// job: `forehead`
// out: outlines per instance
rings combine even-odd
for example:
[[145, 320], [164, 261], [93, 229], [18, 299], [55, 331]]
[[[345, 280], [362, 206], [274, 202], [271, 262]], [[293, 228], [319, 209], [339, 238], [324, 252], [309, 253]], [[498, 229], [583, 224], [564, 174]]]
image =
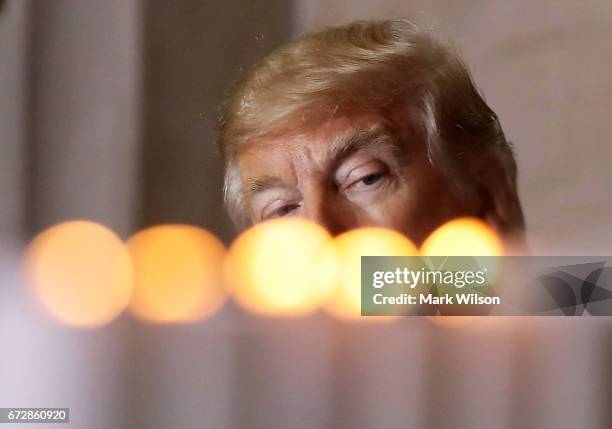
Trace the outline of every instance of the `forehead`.
[[390, 127], [389, 121], [377, 115], [367, 114], [356, 116], [336, 118], [304, 132], [293, 132], [267, 139], [262, 139], [246, 143], [238, 158], [238, 164], [243, 180], [251, 177], [276, 175], [282, 173], [290, 164], [306, 160], [309, 165], [321, 167], [326, 163], [331, 145], [341, 136], [377, 125], [382, 125], [386, 128]]

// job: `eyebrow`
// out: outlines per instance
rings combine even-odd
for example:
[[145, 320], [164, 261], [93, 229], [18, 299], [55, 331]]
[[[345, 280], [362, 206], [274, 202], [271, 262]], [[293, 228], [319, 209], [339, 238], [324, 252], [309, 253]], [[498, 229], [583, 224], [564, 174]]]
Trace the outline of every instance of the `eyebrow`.
[[[376, 124], [365, 128], [355, 128], [341, 134], [334, 139], [329, 147], [327, 157], [329, 164], [332, 169], [337, 169], [341, 163], [349, 157], [357, 153], [375, 148], [380, 149], [380, 145], [384, 144], [386, 148], [391, 150], [392, 154], [399, 156], [401, 152], [391, 132], [383, 124]], [[279, 177], [265, 175], [258, 177], [250, 178], [246, 179], [240, 191], [243, 201], [248, 201], [255, 195], [270, 189], [287, 187]]]
[[248, 200], [250, 198], [254, 195], [269, 189], [276, 188], [284, 187], [283, 181], [277, 177], [271, 176], [260, 176], [262, 177], [248, 178], [242, 187], [241, 191], [242, 197]]
[[392, 133], [386, 127], [381, 124], [376, 124], [366, 128], [353, 129], [336, 137], [329, 147], [328, 156], [332, 168], [336, 168], [347, 158], [359, 152], [375, 149], [380, 150], [380, 146], [384, 145], [386, 149], [390, 149], [393, 155], [399, 156], [401, 151]]

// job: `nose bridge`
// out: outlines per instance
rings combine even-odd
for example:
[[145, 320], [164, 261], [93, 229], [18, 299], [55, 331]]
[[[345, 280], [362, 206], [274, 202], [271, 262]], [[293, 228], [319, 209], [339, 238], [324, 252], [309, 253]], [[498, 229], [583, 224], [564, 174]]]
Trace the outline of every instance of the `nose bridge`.
[[310, 185], [303, 195], [303, 217], [317, 223], [326, 228], [332, 235], [336, 235], [350, 229], [346, 210], [342, 209], [339, 199], [332, 190], [328, 189], [321, 183], [315, 183]]

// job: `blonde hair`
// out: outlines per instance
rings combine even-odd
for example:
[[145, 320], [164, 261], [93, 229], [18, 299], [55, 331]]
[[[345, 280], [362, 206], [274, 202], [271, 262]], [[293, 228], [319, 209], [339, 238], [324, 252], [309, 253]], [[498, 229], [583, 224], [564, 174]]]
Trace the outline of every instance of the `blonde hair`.
[[459, 170], [447, 155], [453, 146], [455, 155], [467, 147], [476, 149], [485, 145], [500, 147], [513, 180], [517, 173], [511, 148], [505, 139], [497, 117], [479, 94], [466, 67], [453, 49], [442, 43], [432, 34], [405, 20], [381, 21], [360, 21], [306, 35], [276, 50], [251, 68], [234, 86], [223, 106], [218, 142], [224, 156], [226, 172], [225, 187], [226, 203], [234, 222], [244, 225], [246, 219], [240, 196], [240, 177], [235, 163], [240, 151], [249, 140], [312, 126], [336, 115], [349, 115], [354, 112], [373, 113], [386, 116], [397, 106], [409, 107], [412, 118], [422, 130], [431, 162], [446, 172]]

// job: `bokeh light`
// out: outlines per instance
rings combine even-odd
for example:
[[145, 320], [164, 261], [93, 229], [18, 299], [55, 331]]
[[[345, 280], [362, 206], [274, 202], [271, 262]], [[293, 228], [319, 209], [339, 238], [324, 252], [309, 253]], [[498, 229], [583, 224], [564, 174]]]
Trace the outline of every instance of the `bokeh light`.
[[[420, 249], [422, 256], [500, 256], [504, 254], [502, 242], [494, 230], [486, 223], [480, 219], [466, 217], [452, 220], [437, 228], [424, 242]], [[428, 318], [436, 325], [449, 328], [456, 327], [461, 327], [474, 324], [479, 320], [479, 316], [432, 316]], [[494, 279], [499, 269], [499, 265], [489, 261], [487, 265], [489, 269], [488, 274], [489, 279]]]
[[503, 246], [501, 241], [497, 234], [488, 224], [477, 218], [464, 217], [449, 221], [438, 228], [425, 240], [420, 250], [422, 255], [427, 256], [499, 256], [503, 255]]
[[[361, 256], [414, 256], [418, 254], [416, 246], [401, 233], [387, 229], [375, 227], [368, 227], [349, 231], [336, 237], [318, 257], [318, 272], [324, 273], [324, 281], [333, 283], [335, 287], [325, 307], [330, 314], [341, 319], [355, 319], [361, 317]], [[372, 316], [366, 318], [379, 321], [392, 319], [390, 317]]]
[[234, 297], [240, 306], [256, 314], [275, 316], [298, 316], [307, 314], [317, 309], [329, 293], [326, 283], [319, 282], [313, 264], [313, 259], [332, 238], [324, 228], [310, 221], [294, 218], [281, 218], [258, 224], [241, 234], [231, 246], [226, 264], [226, 277], [228, 284], [232, 285]]
[[24, 264], [27, 279], [45, 309], [54, 317], [66, 324], [79, 327], [94, 327], [104, 325], [119, 315], [128, 305], [132, 289], [132, 270], [129, 255], [122, 241], [109, 229], [101, 225], [87, 221], [69, 221], [52, 227], [38, 234], [25, 251]]
[[224, 286], [222, 268], [226, 250], [222, 242], [212, 234], [198, 227], [183, 225], [162, 225], [143, 230], [129, 239], [128, 248], [134, 265], [134, 291], [129, 307], [130, 313], [140, 320], [158, 323], [171, 323], [192, 322], [204, 319], [210, 316], [220, 308], [227, 298], [227, 292]]

